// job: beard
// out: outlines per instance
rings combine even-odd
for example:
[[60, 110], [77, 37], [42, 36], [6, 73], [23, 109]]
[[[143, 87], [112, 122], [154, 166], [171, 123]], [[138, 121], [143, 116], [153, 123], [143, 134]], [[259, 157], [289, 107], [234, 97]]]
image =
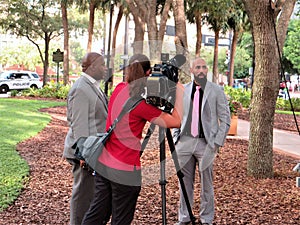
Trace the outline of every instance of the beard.
[[[201, 73], [196, 76], [194, 74], [194, 77], [195, 81], [201, 85], [201, 89], [205, 90], [204, 89], [207, 82], [207, 78], [205, 74]], [[203, 78], [198, 76], [204, 76]]]

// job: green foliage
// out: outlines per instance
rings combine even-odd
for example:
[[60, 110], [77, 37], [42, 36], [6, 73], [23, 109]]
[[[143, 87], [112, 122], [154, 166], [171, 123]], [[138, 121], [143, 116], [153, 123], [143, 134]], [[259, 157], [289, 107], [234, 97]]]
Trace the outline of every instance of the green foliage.
[[229, 86], [225, 86], [224, 89], [224, 90], [226, 94], [229, 98], [229, 100], [233, 102], [237, 102], [241, 104], [243, 108], [249, 108], [251, 100], [251, 91], [249, 90], [247, 91], [241, 88], [234, 88]]
[[13, 33], [19, 36], [28, 37], [32, 42], [40, 38], [45, 38], [45, 34], [48, 39], [51, 35], [56, 36], [61, 28], [62, 27], [61, 22], [60, 10], [56, 7], [57, 5], [55, 1], [36, 1], [25, 4], [20, 1], [13, 1], [11, 5], [9, 2], [1, 5], [2, 10], [1, 23], [2, 27], [9, 30]]
[[11, 91], [11, 96], [13, 96], [13, 97], [18, 95], [19, 91], [17, 90], [11, 90], [10, 93]]
[[213, 61], [214, 48], [205, 46], [201, 48], [201, 57], [205, 59], [210, 69], [212, 69]]
[[231, 16], [231, 12], [230, 8], [232, 7], [233, 1], [229, 0], [217, 0], [213, 1], [204, 1], [203, 3], [208, 12], [205, 17], [207, 22], [209, 23], [211, 29], [216, 32], [217, 31], [221, 31], [224, 33], [228, 30], [228, 26], [227, 22], [230, 16]]
[[70, 89], [70, 85], [65, 85], [67, 86], [62, 85], [61, 83], [57, 84], [55, 82], [51, 81], [41, 89], [30, 89], [22, 91], [22, 95], [24, 96], [33, 97], [54, 98], [61, 99], [66, 99], [69, 91]]
[[219, 49], [218, 60], [218, 65], [219, 73], [221, 73], [225, 74], [226, 71], [228, 71], [228, 64], [225, 63], [226, 59], [226, 51], [228, 50], [227, 46], [225, 49], [224, 47]]
[[299, 71], [300, 71], [300, 51], [299, 53], [300, 45], [300, 21], [299, 19], [295, 19], [290, 21], [288, 31], [287, 38], [285, 42], [285, 45], [283, 49], [284, 56], [293, 64], [293, 68]]
[[240, 38], [238, 44], [238, 46], [246, 51], [247, 55], [251, 56], [249, 57], [252, 58], [253, 56], [253, 54], [254, 48], [252, 34], [249, 32], [244, 32]]
[[234, 64], [234, 78], [244, 78], [248, 76], [249, 76], [249, 68], [252, 67], [252, 60], [251, 55], [248, 54], [248, 50], [247, 52], [244, 48], [237, 47]]
[[17, 42], [11, 43], [11, 45], [4, 47], [0, 52], [0, 60], [3, 66], [16, 64], [17, 65], [22, 65], [26, 67], [24, 68], [31, 70], [35, 70], [35, 65], [39, 65], [40, 59], [40, 58], [37, 52], [32, 49], [32, 45], [26, 42], [26, 43], [20, 39], [20, 43]]
[[[250, 90], [246, 91], [241, 88], [234, 88], [227, 86], [224, 87], [225, 92], [229, 99], [229, 104], [231, 108], [231, 112], [235, 111], [233, 110], [239, 105], [235, 104], [237, 102], [241, 104], [243, 108], [249, 108], [251, 101], [251, 92]], [[283, 98], [278, 98], [276, 104], [276, 110], [287, 112], [291, 111], [291, 105], [289, 100], [281, 99]], [[300, 98], [291, 98], [292, 105], [295, 112], [300, 112]]]
[[[283, 98], [278, 98], [276, 102], [276, 110], [291, 111], [291, 105], [289, 100], [281, 99]], [[300, 98], [291, 98], [291, 101], [294, 111], [300, 112]]]
[[17, 198], [24, 184], [28, 180], [29, 170], [28, 165], [24, 159], [22, 159], [16, 150], [16, 145], [22, 141], [36, 135], [39, 132], [49, 123], [50, 119], [49, 115], [38, 111], [39, 109], [61, 105], [65, 105], [65, 102], [58, 102], [44, 101], [30, 100], [10, 99], [0, 98], [0, 143], [1, 141], [0, 150], [0, 205], [0, 212], [4, 209]]
[[86, 50], [81, 46], [80, 42], [74, 41], [70, 41], [70, 52], [72, 57], [77, 64], [81, 66], [81, 63], [82, 59], [84, 56], [86, 52]]

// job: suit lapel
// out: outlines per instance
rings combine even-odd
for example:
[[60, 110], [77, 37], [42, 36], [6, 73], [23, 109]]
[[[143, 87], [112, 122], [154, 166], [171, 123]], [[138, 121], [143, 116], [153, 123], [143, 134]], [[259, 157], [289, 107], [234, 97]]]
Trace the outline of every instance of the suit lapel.
[[203, 92], [203, 97], [201, 111], [202, 113], [205, 104], [206, 104], [208, 96], [209, 96], [212, 89], [211, 87], [211, 83], [209, 82], [207, 82], [205, 86], [205, 88]]
[[182, 120], [182, 125], [184, 128], [188, 117], [188, 116], [190, 108], [191, 100], [191, 96], [193, 84], [192, 82], [189, 83], [184, 86], [184, 87], [186, 91], [184, 93], [184, 110], [186, 110], [188, 111], [184, 113], [183, 122]]
[[86, 81], [91, 87], [92, 89], [96, 94], [100, 100], [104, 103], [106, 109], [107, 111], [107, 106], [108, 102], [107, 98], [105, 94], [100, 88], [100, 87], [98, 88], [85, 77], [84, 77]]

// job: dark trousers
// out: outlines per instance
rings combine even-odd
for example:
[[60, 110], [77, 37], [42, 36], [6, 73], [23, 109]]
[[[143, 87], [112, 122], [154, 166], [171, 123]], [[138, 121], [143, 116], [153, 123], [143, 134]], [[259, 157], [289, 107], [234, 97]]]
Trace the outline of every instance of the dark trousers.
[[131, 186], [117, 183], [110, 180], [102, 176], [97, 174], [95, 178], [95, 193], [94, 198], [87, 213], [86, 213], [82, 223], [82, 225], [87, 225], [106, 224], [108, 221], [111, 214], [112, 214], [111, 225], [130, 225], [133, 218], [137, 200], [142, 186]]
[[73, 166], [72, 170], [73, 176], [73, 185], [72, 194], [70, 202], [70, 225], [80, 225], [85, 214], [88, 211], [89, 207], [94, 195], [94, 177], [91, 172], [86, 169], [81, 168], [78, 162], [71, 159], [67, 159]]

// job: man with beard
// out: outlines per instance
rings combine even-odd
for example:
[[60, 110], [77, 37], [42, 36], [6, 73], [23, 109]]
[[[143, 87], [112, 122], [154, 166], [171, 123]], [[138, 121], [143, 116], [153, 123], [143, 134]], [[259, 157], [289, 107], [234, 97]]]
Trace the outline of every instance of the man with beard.
[[[191, 206], [193, 209], [194, 193], [194, 183], [196, 164], [198, 164], [199, 175], [201, 179], [200, 210], [200, 219], [202, 224], [211, 225], [214, 218], [214, 199], [213, 176], [213, 162], [215, 157], [219, 150], [219, 147], [223, 146], [230, 126], [230, 113], [227, 98], [222, 88], [218, 85], [207, 80], [208, 67], [204, 59], [196, 58], [193, 62], [190, 70], [192, 74], [193, 81], [185, 85], [184, 96], [184, 113], [180, 129], [173, 129], [173, 137], [181, 170], [184, 175], [183, 179]], [[181, 188], [180, 189], [180, 206], [178, 214], [178, 225], [190, 224], [191, 220], [187, 208]]]

